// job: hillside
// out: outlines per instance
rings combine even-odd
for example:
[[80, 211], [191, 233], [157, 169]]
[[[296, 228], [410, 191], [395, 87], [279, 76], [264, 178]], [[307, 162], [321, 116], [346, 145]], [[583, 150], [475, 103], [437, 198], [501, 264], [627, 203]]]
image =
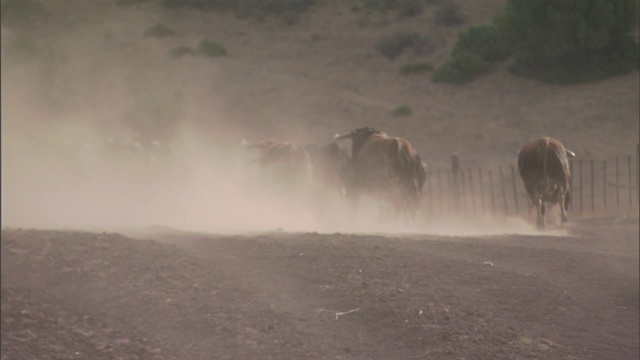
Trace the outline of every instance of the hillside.
[[[169, 11], [152, 2], [121, 8], [109, 0], [82, 6], [80, 1], [51, 1], [51, 18], [38, 32], [39, 42], [49, 47], [58, 58], [48, 62], [55, 91], [67, 89], [58, 101], [67, 103], [59, 117], [86, 117], [87, 122], [101, 117], [100, 122], [119, 122], [127, 107], [136, 106], [125, 102], [139, 91], [183, 91], [188, 103], [185, 120], [198, 126], [205, 126], [223, 136], [279, 137], [284, 139], [319, 140], [356, 126], [372, 125], [414, 141], [432, 163], [456, 150], [474, 162], [504, 156], [504, 152], [516, 151], [521, 142], [531, 137], [546, 134], [562, 139], [579, 154], [585, 151], [610, 155], [629, 152], [638, 140], [639, 88], [638, 73], [598, 83], [575, 86], [552, 86], [513, 77], [502, 68], [466, 87], [430, 83], [430, 73], [402, 76], [398, 70], [402, 64], [421, 61], [438, 65], [445, 60], [458, 32], [470, 24], [488, 22], [506, 1], [490, 1], [476, 6], [474, 1], [460, 1], [466, 24], [450, 27], [435, 25], [433, 19], [438, 3], [426, 5], [424, 14], [399, 20], [391, 13], [384, 18], [368, 14], [365, 9], [352, 10], [352, 6], [361, 2], [323, 1], [291, 26], [279, 18], [239, 19], [232, 14], [186, 10]], [[391, 62], [375, 50], [376, 41], [402, 31], [415, 31], [427, 37], [434, 48], [419, 55], [409, 51]], [[207, 59], [188, 57], [173, 59], [166, 54], [177, 45], [195, 46], [204, 37], [223, 44], [229, 54], [223, 58]], [[179, 33], [175, 38], [155, 39], [143, 36], [144, 30], [156, 24], [165, 24]], [[24, 82], [9, 64], [5, 68], [3, 82]], [[403, 104], [410, 106], [414, 113], [408, 117], [394, 117], [391, 110]], [[26, 99], [23, 92], [12, 90], [8, 96], [21, 97], [5, 111], [18, 111], [18, 104]], [[31, 81], [44, 81], [30, 72]], [[16, 88], [13, 83], [3, 88]]]

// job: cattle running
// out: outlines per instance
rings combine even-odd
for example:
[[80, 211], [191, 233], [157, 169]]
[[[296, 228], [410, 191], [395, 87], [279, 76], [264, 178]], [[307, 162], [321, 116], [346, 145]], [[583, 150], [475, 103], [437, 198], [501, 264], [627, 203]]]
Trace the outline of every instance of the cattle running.
[[518, 168], [526, 190], [530, 198], [532, 207], [536, 207], [536, 221], [538, 228], [545, 228], [545, 201], [553, 205], [558, 204], [561, 210], [561, 223], [567, 222], [567, 208], [571, 200], [571, 191], [570, 187], [571, 177], [568, 158], [576, 157], [574, 153], [566, 149], [559, 140], [548, 137], [543, 137], [526, 142], [518, 153]]
[[396, 216], [402, 214], [414, 215], [418, 208], [422, 190], [426, 178], [425, 165], [410, 142], [402, 138], [392, 137], [381, 131], [371, 127], [364, 127], [342, 134], [335, 135], [334, 140], [348, 139], [352, 140], [351, 156], [346, 175], [347, 195], [354, 204], [362, 193], [382, 199], [391, 203], [394, 207]]

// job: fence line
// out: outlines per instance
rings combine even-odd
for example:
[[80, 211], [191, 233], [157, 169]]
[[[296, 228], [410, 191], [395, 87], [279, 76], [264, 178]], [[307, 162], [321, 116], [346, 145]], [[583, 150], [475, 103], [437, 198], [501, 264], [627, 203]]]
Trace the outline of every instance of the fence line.
[[[531, 203], [514, 163], [491, 168], [475, 167], [461, 167], [462, 159], [455, 153], [451, 161], [451, 168], [428, 169], [425, 187], [425, 209], [430, 214], [452, 214], [468, 216], [489, 215], [522, 215], [527, 213], [530, 207], [521, 205]], [[639, 209], [640, 195], [637, 190], [640, 183], [640, 146], [636, 147], [635, 164], [631, 155], [624, 157], [618, 156], [607, 159], [570, 159], [571, 180], [570, 184], [572, 197], [568, 211], [576, 214], [620, 213]], [[507, 173], [504, 172], [504, 166], [508, 166]], [[615, 196], [615, 201], [611, 201], [611, 196]], [[507, 179], [510, 173], [512, 179]]]

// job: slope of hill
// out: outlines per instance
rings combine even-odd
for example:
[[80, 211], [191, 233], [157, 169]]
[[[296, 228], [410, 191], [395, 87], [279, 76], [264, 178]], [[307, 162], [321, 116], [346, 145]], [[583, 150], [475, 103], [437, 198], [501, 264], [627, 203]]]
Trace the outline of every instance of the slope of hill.
[[[412, 62], [422, 61], [438, 65], [445, 60], [458, 32], [470, 24], [488, 22], [506, 1], [492, 1], [477, 5], [472, 1], [460, 1], [466, 24], [452, 27], [437, 26], [433, 19], [438, 3], [426, 5], [425, 12], [417, 17], [398, 19], [392, 14], [374, 16], [348, 2], [323, 1], [291, 26], [276, 17], [263, 20], [240, 19], [231, 14], [188, 10], [169, 11], [154, 3], [119, 8], [112, 1], [94, 2], [90, 5], [68, 1], [51, 4], [52, 19], [40, 30], [40, 43], [60, 58], [48, 59], [42, 77], [32, 73], [18, 75], [11, 64], [4, 65], [3, 89], [20, 87], [32, 90], [26, 84], [48, 81], [61, 112], [52, 114], [50, 109], [39, 109], [49, 114], [63, 118], [80, 117], [89, 121], [100, 118], [110, 130], [137, 106], [141, 93], [181, 91], [188, 100], [184, 120], [224, 137], [276, 137], [301, 141], [327, 139], [334, 133], [359, 126], [372, 125], [393, 134], [407, 137], [416, 143], [430, 162], [446, 162], [450, 153], [457, 151], [472, 162], [511, 158], [521, 143], [531, 137], [542, 135], [558, 136], [580, 155], [586, 152], [608, 155], [631, 152], [638, 139], [639, 93], [638, 73], [597, 83], [572, 86], [554, 86], [514, 77], [501, 67], [470, 85], [456, 86], [431, 83], [429, 73], [406, 76], [399, 73], [400, 66]], [[416, 32], [428, 38], [430, 49], [421, 53], [407, 51], [392, 62], [375, 50], [376, 42], [399, 32]], [[172, 58], [167, 54], [172, 48], [182, 45], [195, 47], [203, 38], [219, 42], [228, 50], [228, 56], [213, 59], [194, 57]], [[144, 30], [156, 24], [164, 24], [177, 31], [178, 37], [155, 39], [143, 36]], [[11, 108], [2, 111], [21, 113], [20, 105], [34, 109], [23, 91], [11, 91]], [[407, 117], [392, 116], [393, 109], [402, 105], [410, 106], [414, 114]]]

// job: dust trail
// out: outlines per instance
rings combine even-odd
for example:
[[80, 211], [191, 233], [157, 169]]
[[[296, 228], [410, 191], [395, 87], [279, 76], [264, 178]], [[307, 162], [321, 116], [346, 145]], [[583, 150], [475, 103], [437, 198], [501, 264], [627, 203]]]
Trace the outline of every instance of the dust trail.
[[195, 135], [185, 131], [176, 142], [169, 157], [150, 160], [135, 153], [105, 153], [85, 147], [82, 142], [33, 144], [25, 140], [3, 143], [2, 224], [6, 227], [65, 228], [80, 229], [114, 229], [162, 226], [188, 231], [216, 233], [240, 233], [265, 231], [412, 234], [418, 233], [451, 236], [477, 236], [507, 234], [545, 235], [566, 236], [566, 230], [538, 231], [522, 218], [475, 218], [433, 217], [422, 213], [413, 224], [392, 221], [381, 205], [370, 199], [363, 199], [355, 214], [336, 189], [322, 187], [286, 186], [266, 181], [256, 166], [246, 164], [257, 155], [254, 150], [241, 146], [239, 138], [235, 144], [207, 144]]

